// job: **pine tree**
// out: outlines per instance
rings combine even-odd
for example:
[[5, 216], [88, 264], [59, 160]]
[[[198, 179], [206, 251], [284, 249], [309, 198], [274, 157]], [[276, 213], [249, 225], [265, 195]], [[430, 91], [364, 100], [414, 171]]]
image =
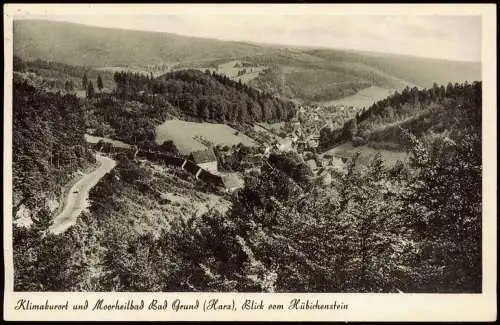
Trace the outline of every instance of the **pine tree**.
[[98, 75], [97, 80], [97, 85], [100, 91], [102, 92], [103, 87], [103, 83], [102, 79], [100, 75]]
[[88, 80], [85, 72], [82, 79], [82, 87], [83, 89], [87, 89]]
[[92, 83], [92, 81], [89, 81], [87, 88], [86, 95], [87, 98], [92, 98], [94, 96], [95, 92], [94, 87]]
[[65, 85], [65, 87], [64, 85], [66, 91], [68, 92], [72, 92], [74, 87], [73, 86], [73, 82], [69, 80], [66, 80]]

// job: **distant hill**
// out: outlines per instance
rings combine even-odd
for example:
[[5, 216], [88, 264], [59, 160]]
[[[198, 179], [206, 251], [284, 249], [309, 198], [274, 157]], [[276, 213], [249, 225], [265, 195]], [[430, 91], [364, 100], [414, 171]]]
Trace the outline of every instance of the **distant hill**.
[[14, 53], [24, 59], [42, 59], [70, 64], [83, 65], [95, 67], [112, 66], [131, 66], [149, 64], [164, 64], [195, 61], [260, 54], [272, 50], [268, 48], [239, 42], [231, 42], [212, 39], [182, 36], [174, 34], [96, 27], [64, 22], [36, 20], [16, 20], [13, 27], [14, 43]]
[[387, 55], [332, 49], [302, 50], [283, 49], [272, 52], [245, 58], [246, 60], [271, 67], [259, 77], [249, 82], [252, 86], [276, 92], [286, 96], [298, 98], [303, 100], [317, 102], [334, 100], [351, 96], [366, 88], [374, 86], [389, 90], [402, 89], [406, 86], [424, 88], [432, 87], [434, 82], [440, 84], [481, 80], [481, 64], [477, 62], [465, 62], [423, 58], [397, 55]]
[[365, 89], [373, 86], [388, 90], [401, 89], [405, 87], [432, 87], [433, 83], [442, 84], [469, 81], [481, 80], [481, 64], [476, 62], [463, 62], [356, 51], [331, 49], [318, 49], [263, 45], [184, 36], [166, 33], [127, 30], [87, 26], [79, 24], [38, 20], [20, 20], [14, 22], [14, 54], [26, 60], [40, 59], [76, 65], [84, 65], [89, 67], [119, 71], [125, 67], [148, 71], [153, 70], [152, 66], [163, 66], [158, 71], [168, 72], [173, 67], [204, 69], [208, 67], [217, 68], [221, 64], [235, 60], [242, 60], [260, 67], [259, 74], [249, 82], [249, 85], [264, 91], [303, 101], [324, 102], [352, 96]]
[[427, 88], [432, 87], [434, 82], [438, 84], [446, 84], [449, 82], [457, 82], [474, 81], [481, 80], [481, 64], [478, 62], [471, 62], [455, 61], [408, 56], [402, 55], [384, 54], [324, 49], [326, 50], [311, 50], [306, 53], [330, 61], [350, 62], [356, 64], [361, 64], [376, 69], [393, 77], [403, 79], [418, 86]]

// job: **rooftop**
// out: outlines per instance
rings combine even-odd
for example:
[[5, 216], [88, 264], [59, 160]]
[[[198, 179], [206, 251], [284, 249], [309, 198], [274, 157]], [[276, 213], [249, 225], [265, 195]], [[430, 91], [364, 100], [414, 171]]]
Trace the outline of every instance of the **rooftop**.
[[313, 170], [316, 170], [318, 167], [314, 159], [309, 159], [311, 160], [307, 160], [305, 163]]
[[209, 162], [217, 161], [215, 154], [212, 149], [205, 149], [207, 150], [203, 150], [192, 152], [190, 155], [191, 159], [197, 164], [199, 164]]

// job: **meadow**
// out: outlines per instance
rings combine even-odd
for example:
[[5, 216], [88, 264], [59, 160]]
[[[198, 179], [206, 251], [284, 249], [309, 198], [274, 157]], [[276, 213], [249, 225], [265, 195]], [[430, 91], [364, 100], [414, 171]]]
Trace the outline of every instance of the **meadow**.
[[319, 102], [315, 104], [322, 103], [320, 104], [327, 106], [337, 106], [344, 105], [342, 106], [361, 108], [365, 107], [369, 107], [376, 102], [389, 96], [393, 90], [379, 87], [375, 86], [372, 86], [361, 90], [355, 94], [341, 99], [328, 101], [324, 102]]
[[187, 155], [193, 151], [202, 150], [206, 149], [210, 144], [215, 145], [236, 145], [241, 143], [247, 146], [252, 146], [256, 145], [255, 141], [238, 131], [224, 124], [201, 123], [176, 120], [168, 120], [156, 127], [156, 143], [161, 144], [165, 141], [172, 140], [181, 154]]

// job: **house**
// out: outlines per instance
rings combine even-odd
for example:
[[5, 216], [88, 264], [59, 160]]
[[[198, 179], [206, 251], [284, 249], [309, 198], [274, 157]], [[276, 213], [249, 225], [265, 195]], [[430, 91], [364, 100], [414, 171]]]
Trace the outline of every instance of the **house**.
[[305, 162], [308, 167], [314, 172], [318, 169], [318, 167], [315, 160], [314, 159], [310, 159]]
[[244, 173], [247, 174], [259, 174], [261, 172], [261, 168], [259, 167], [250, 167], [252, 168], [248, 168], [244, 170]]
[[301, 124], [298, 118], [296, 117], [295, 117], [290, 120], [291, 127], [292, 126], [295, 130], [299, 128], [300, 128]]
[[239, 176], [235, 173], [229, 173], [222, 176], [222, 182], [226, 191], [228, 192], [232, 192], [238, 189], [243, 188], [244, 184], [244, 180]]
[[189, 157], [189, 159], [193, 161], [196, 165], [205, 170], [212, 173], [217, 173], [218, 168], [217, 167], [217, 159], [213, 150], [214, 149], [209, 149], [192, 152]]
[[343, 174], [347, 172], [347, 168], [345, 163], [343, 162], [342, 158], [334, 157], [332, 157], [330, 161], [330, 165], [332, 166], [332, 170], [333, 170], [339, 173]]
[[300, 140], [296, 142], [296, 146], [298, 151], [302, 151], [307, 149], [308, 147], [306, 141]]
[[334, 154], [334, 158], [340, 159], [343, 163], [347, 163], [347, 162], [355, 157], [356, 153], [354, 152], [349, 152], [343, 151], [345, 152], [337, 152]]
[[288, 151], [292, 150], [292, 148], [293, 142], [291, 138], [287, 137], [288, 138], [280, 139], [278, 142], [278, 147], [277, 145], [278, 150], [284, 151]]
[[261, 163], [263, 159], [267, 158], [268, 157], [263, 154], [253, 154], [255, 155], [248, 156], [244, 162], [249, 164], [252, 165], [256, 165]]
[[328, 186], [329, 185], [332, 183], [332, 177], [330, 172], [328, 169], [324, 169], [319, 173], [318, 178], [322, 185]]
[[317, 148], [319, 145], [319, 139], [317, 138], [310, 138], [308, 141], [308, 146], [311, 148]]

